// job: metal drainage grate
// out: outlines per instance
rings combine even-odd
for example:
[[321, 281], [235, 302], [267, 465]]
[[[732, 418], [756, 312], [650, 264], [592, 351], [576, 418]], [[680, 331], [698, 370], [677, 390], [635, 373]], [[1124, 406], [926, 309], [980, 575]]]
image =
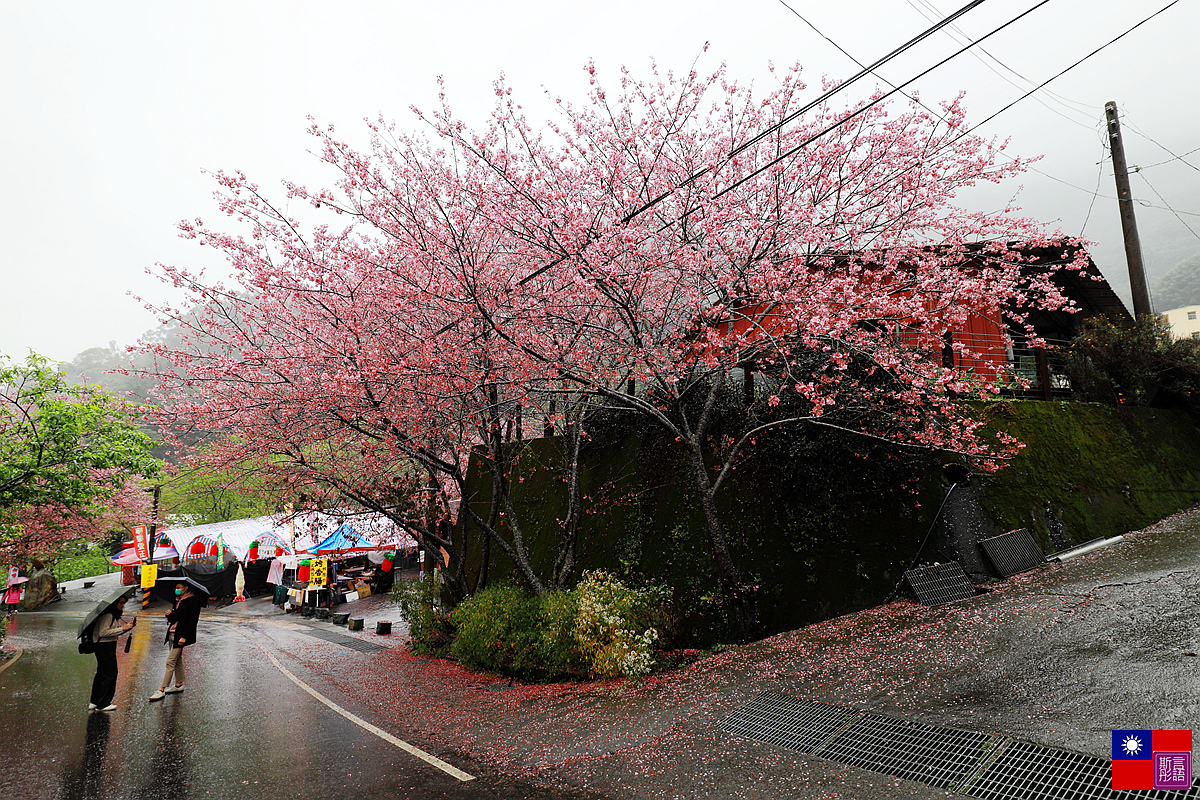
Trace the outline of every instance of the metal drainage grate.
[[372, 652], [390, 649], [381, 645], [336, 633], [317, 630], [306, 630], [301, 633], [323, 640], [340, 645], [350, 649], [362, 652]]
[[964, 793], [980, 800], [1107, 800], [1178, 800], [1200, 797], [1200, 788], [1186, 791], [1116, 791], [1111, 788], [1111, 762], [1099, 757], [1059, 750], [1021, 741], [1012, 741], [978, 779], [974, 780]]
[[939, 727], [880, 715], [868, 714], [856, 720], [852, 726], [832, 740], [818, 755], [837, 762], [945, 789], [959, 786], [994, 749], [1000, 742], [997, 736]]
[[916, 595], [919, 602], [928, 606], [937, 606], [974, 596], [976, 590], [958, 562], [952, 561], [904, 572], [904, 577]]
[[979, 545], [999, 574], [1006, 578], [1032, 569], [1045, 563], [1045, 557], [1027, 529], [1022, 528], [1004, 534], [979, 541]]
[[834, 734], [845, 727], [847, 723], [856, 718], [858, 712], [813, 701], [802, 701], [765, 692], [746, 705], [736, 710], [720, 723], [721, 728], [731, 733], [770, 743], [793, 751], [812, 754]]

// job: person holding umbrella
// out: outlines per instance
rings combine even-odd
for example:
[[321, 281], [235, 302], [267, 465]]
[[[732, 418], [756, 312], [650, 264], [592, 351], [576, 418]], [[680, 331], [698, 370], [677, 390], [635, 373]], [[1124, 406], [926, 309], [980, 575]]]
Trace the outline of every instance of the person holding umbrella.
[[136, 625], [136, 618], [126, 622], [121, 621], [130, 589], [123, 589], [117, 596], [108, 598], [98, 614], [90, 619], [86, 618], [79, 635], [91, 624], [97, 662], [97, 671], [93, 681], [88, 709], [110, 712], [117, 708], [112, 702], [115, 693], [118, 671], [116, 651], [118, 636], [129, 631]]
[[175, 607], [165, 615], [170, 624], [167, 634], [170, 650], [166, 663], [166, 668], [160, 688], [149, 697], [150, 703], [163, 699], [166, 694], [182, 692], [184, 688], [185, 672], [182, 656], [183, 648], [195, 642], [197, 624], [201, 608], [207, 599], [207, 589], [189, 578], [184, 578], [176, 583], [174, 593], [176, 597]]

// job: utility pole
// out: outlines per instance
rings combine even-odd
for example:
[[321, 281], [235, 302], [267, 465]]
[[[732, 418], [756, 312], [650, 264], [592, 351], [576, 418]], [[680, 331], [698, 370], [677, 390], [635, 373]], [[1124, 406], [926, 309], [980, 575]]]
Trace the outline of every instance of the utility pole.
[[1129, 183], [1129, 174], [1122, 142], [1116, 103], [1110, 100], [1105, 107], [1116, 185], [1135, 315], [1138, 320], [1153, 314], [1145, 273]]

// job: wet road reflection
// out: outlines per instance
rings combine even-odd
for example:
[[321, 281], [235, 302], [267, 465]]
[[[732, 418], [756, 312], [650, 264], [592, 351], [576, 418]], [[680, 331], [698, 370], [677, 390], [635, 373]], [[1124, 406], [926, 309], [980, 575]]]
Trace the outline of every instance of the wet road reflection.
[[107, 714], [90, 714], [87, 721], [83, 752], [79, 758], [67, 763], [56, 798], [78, 798], [82, 800], [90, 800], [101, 797], [101, 790], [110, 734], [111, 720]]
[[[336, 715], [297, 687], [272, 666], [255, 644], [240, 634], [235, 623], [201, 622], [197, 644], [186, 649], [186, 690], [153, 704], [147, 701], [161, 679], [166, 654], [161, 617], [141, 618], [128, 655], [118, 646], [119, 674], [114, 713], [87, 712], [87, 698], [96, 660], [76, 652], [77, 618], [54, 614], [24, 614], [16, 616], [9, 646], [24, 648], [24, 655], [0, 675], [0, 729], [5, 732], [5, 746], [0, 749], [0, 789], [9, 796], [138, 800], [211, 797], [318, 796], [388, 798], [429, 797], [474, 798], [513, 797], [567, 798], [581, 795], [541, 791], [488, 776], [463, 784]], [[325, 643], [331, 659], [341, 656], [340, 648]]]

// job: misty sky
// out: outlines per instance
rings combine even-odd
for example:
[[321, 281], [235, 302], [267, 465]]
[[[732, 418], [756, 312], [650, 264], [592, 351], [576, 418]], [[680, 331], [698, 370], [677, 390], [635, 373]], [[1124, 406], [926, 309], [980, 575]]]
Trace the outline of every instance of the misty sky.
[[[382, 115], [408, 130], [418, 127], [409, 106], [432, 107], [443, 75], [451, 103], [468, 121], [482, 121], [492, 104], [491, 82], [503, 72], [534, 120], [550, 116], [542, 91], [579, 101], [588, 89], [583, 66], [593, 58], [602, 78], [614, 79], [621, 64], [643, 74], [652, 57], [664, 68], [728, 65], [730, 78], [766, 84], [769, 64], [803, 63], [810, 85], [851, 75], [858, 68], [796, 13], [862, 62], [877, 59], [966, 0], [788, 0], [794, 12], [777, 0], [613, 0], [592, 4], [561, 2], [205, 2], [22, 3], [0, 0], [0, 186], [0, 353], [21, 358], [29, 348], [62, 361], [89, 347], [131, 343], [157, 321], [129, 292], [160, 303], [177, 297], [149, 274], [156, 262], [203, 267], [220, 277], [224, 268], [211, 252], [176, 237], [177, 221], [198, 216], [216, 222], [209, 170], [242, 170], [268, 190], [286, 177], [314, 186], [333, 182], [312, 157], [306, 117], [337, 125], [342, 136], [366, 144], [363, 118]], [[984, 210], [999, 209], [1014, 192], [1028, 215], [1094, 241], [1093, 258], [1123, 296], [1129, 297], [1112, 174], [1101, 134], [1104, 102], [1114, 99], [1121, 108], [1135, 197], [1138, 217], [1152, 275], [1200, 250], [1200, 152], [1174, 159], [1200, 147], [1195, 100], [1200, 2], [1183, 0], [1049, 86], [996, 118], [979, 132], [1011, 141], [1010, 153], [1046, 157], [1016, 183], [976, 192], [967, 201]], [[965, 90], [970, 120], [982, 119], [1166, 5], [1169, 0], [1053, 0], [982, 46], [918, 82], [921, 98], [930, 104]], [[901, 83], [960, 47], [955, 34], [938, 34], [881, 71], [886, 79]], [[1038, 1], [992, 0], [963, 17], [957, 30], [976, 39]], [[872, 79], [850, 93], [859, 98], [878, 82]]]

